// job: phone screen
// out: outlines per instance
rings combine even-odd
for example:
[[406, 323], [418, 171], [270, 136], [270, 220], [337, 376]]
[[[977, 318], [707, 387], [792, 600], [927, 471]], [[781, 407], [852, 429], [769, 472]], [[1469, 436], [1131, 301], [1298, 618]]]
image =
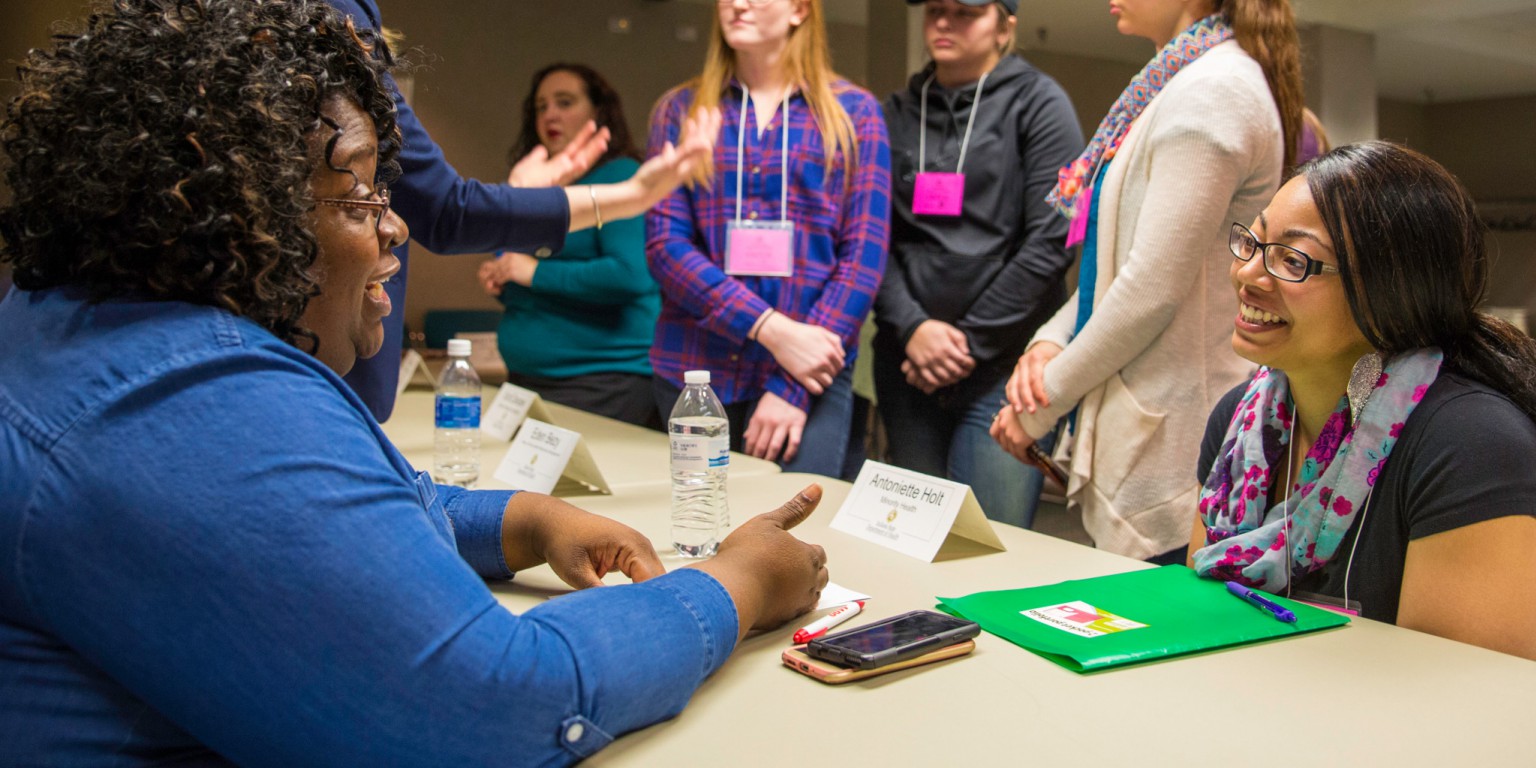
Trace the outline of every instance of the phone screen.
[[972, 622], [946, 615], [929, 612], [918, 612], [885, 622], [832, 637], [824, 638], [823, 642], [860, 655], [871, 654], [891, 648], [913, 644], [948, 630], [967, 625]]

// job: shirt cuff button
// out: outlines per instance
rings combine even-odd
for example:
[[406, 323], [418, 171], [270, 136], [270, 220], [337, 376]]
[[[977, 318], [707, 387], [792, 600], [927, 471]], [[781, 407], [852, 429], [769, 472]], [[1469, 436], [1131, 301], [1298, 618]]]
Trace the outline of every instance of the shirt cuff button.
[[541, 259], [549, 257], [552, 253], [552, 249], [548, 247], [541, 247], [535, 251], [533, 255], [537, 258]]
[[583, 723], [578, 722], [570, 724], [565, 733], [565, 738], [567, 742], [574, 743], [578, 743], [585, 734], [585, 729]]

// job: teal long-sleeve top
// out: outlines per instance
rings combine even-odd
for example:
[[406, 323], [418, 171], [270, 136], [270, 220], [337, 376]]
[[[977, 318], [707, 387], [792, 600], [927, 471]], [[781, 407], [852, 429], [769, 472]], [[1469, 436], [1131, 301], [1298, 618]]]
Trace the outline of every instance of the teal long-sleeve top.
[[[558, 379], [596, 373], [652, 374], [648, 354], [660, 306], [659, 289], [646, 267], [643, 217], [606, 222], [602, 229], [591, 228], [569, 233], [562, 250], [541, 261], [528, 288], [508, 282], [499, 298], [506, 308], [499, 327], [498, 345], [509, 371]], [[575, 184], [603, 184], [621, 182], [633, 176], [640, 165], [634, 160], [623, 156], [599, 165]]]

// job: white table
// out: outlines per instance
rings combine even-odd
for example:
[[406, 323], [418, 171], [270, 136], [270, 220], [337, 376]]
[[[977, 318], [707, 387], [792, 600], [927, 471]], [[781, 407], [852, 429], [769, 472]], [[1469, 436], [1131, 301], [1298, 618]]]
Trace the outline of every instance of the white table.
[[[581, 433], [599, 468], [615, 494], [622, 495], [628, 489], [652, 486], [670, 488], [669, 441], [664, 433], [546, 401], [545, 405], [555, 426]], [[392, 416], [383, 426], [385, 433], [408, 460], [420, 470], [432, 467], [434, 394], [428, 389], [408, 389], [397, 400]], [[507, 489], [511, 487], [493, 477], [509, 445], [486, 437], [482, 442], [480, 489]], [[732, 453], [729, 477], [739, 477], [780, 473], [777, 464], [738, 453]], [[565, 497], [593, 495], [593, 491], [564, 480], [555, 490], [555, 495]], [[497, 390], [485, 387], [482, 400], [487, 407], [494, 398]]]
[[[972, 656], [840, 686], [825, 686], [781, 666], [779, 656], [799, 622], [746, 639], [722, 669], [703, 685], [680, 717], [621, 738], [588, 762], [597, 765], [658, 766], [888, 765], [895, 766], [1005, 765], [1073, 766], [1238, 764], [1259, 766], [1368, 765], [1536, 765], [1536, 663], [1362, 618], [1345, 627], [1308, 636], [1080, 676], [984, 632]], [[848, 492], [849, 484], [816, 476], [778, 473], [776, 465], [733, 454], [728, 490], [733, 522], [776, 507], [812, 481], [826, 489], [821, 508], [795, 533], [826, 548], [833, 580], [873, 596], [860, 623], [935, 604], [935, 597], [1040, 585], [1143, 568], [1145, 564], [1011, 526], [993, 525], [1009, 550], [999, 553], [975, 547], [927, 564], [829, 529], [828, 524]], [[582, 432], [616, 491], [613, 496], [584, 496], [574, 503], [632, 525], [669, 553], [667, 443], [660, 433], [552, 405], [556, 424]], [[386, 430], [411, 460], [427, 467], [431, 456], [431, 392], [406, 392]], [[514, 582], [493, 587], [501, 603], [519, 613], [569, 590], [546, 566], [521, 573]], [[493, 446], [484, 453], [482, 468], [495, 468], [503, 449]], [[669, 569], [688, 562], [663, 554]]]
[[[1350, 626], [1307, 636], [1089, 675], [1072, 673], [985, 632], [972, 656], [840, 686], [826, 686], [782, 667], [778, 658], [798, 623], [748, 638], [716, 676], [706, 682], [680, 717], [622, 738], [589, 761], [592, 765], [910, 766], [993, 765], [1061, 766], [1164, 765], [1536, 765], [1536, 663], [1368, 620], [1355, 619]], [[827, 528], [849, 485], [804, 474], [733, 476], [728, 484], [733, 522], [773, 508], [809, 482], [821, 482], [826, 492], [821, 508], [795, 533], [826, 548], [833, 580], [874, 596], [858, 623], [936, 604], [935, 596], [1031, 586], [1146, 567], [1141, 563], [1006, 525], [995, 525], [1008, 550], [923, 563]], [[666, 551], [668, 495], [665, 485], [579, 501], [580, 505], [634, 525]], [[568, 589], [544, 567], [495, 588], [502, 603], [519, 612]]]

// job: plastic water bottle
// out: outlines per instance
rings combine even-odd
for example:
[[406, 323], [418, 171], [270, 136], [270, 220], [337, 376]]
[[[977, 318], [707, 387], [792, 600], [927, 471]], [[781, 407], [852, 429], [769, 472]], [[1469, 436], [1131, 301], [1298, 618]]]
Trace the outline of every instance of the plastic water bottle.
[[725, 484], [729, 460], [729, 424], [723, 407], [709, 385], [709, 371], [687, 371], [685, 375], [685, 387], [671, 412], [668, 424], [671, 444], [672, 504], [672, 537], [676, 552], [686, 557], [709, 557], [714, 555], [729, 523]]
[[436, 392], [433, 479], [440, 483], [466, 487], [472, 486], [478, 481], [481, 445], [480, 431], [481, 401], [481, 384], [478, 374], [468, 360], [472, 349], [471, 340], [453, 339], [448, 342], [449, 363], [440, 376]]

